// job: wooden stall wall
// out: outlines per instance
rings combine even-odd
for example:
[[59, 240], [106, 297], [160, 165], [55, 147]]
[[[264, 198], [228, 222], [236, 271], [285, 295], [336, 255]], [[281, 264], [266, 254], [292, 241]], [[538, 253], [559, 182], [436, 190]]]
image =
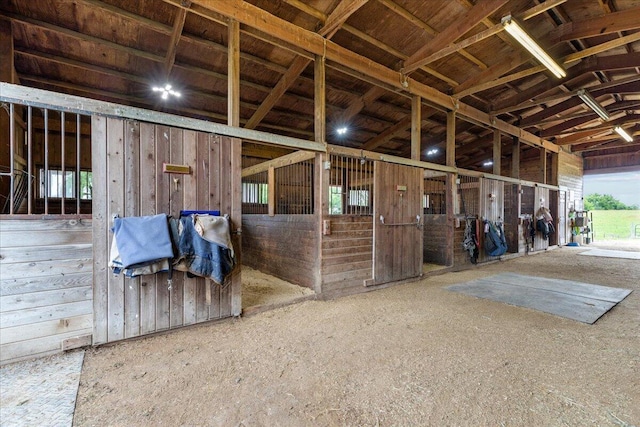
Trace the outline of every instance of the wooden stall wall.
[[447, 240], [450, 233], [448, 229], [452, 226], [446, 214], [425, 214], [423, 220], [424, 225], [423, 228], [424, 235], [423, 242], [423, 261], [426, 263], [443, 265], [447, 266], [452, 264], [451, 251], [446, 249], [451, 245]]
[[520, 214], [519, 210], [520, 206], [520, 185], [504, 182], [504, 227], [505, 235], [508, 247], [508, 253], [518, 253], [524, 250], [524, 240], [523, 231], [520, 219]]
[[373, 220], [371, 215], [362, 216], [350, 215], [337, 215], [335, 216], [326, 216], [323, 221], [329, 221], [330, 233], [322, 236], [322, 261], [321, 270], [322, 282], [321, 291], [325, 297], [333, 297], [357, 292], [364, 289], [364, 281], [372, 279], [373, 269]]
[[450, 238], [453, 232], [452, 227], [453, 222], [449, 220], [453, 206], [447, 206], [447, 177], [428, 171], [429, 177], [425, 179], [424, 186], [425, 198], [424, 196], [425, 205], [423, 211], [423, 263], [451, 266], [453, 262], [453, 257]]
[[559, 155], [558, 178], [558, 184], [563, 191], [560, 194], [560, 202], [558, 214], [559, 228], [558, 232], [559, 244], [567, 243], [571, 241], [571, 230], [568, 224], [568, 213], [571, 207], [577, 210], [583, 210], [583, 161], [581, 157], [576, 155], [560, 151]]
[[[504, 226], [504, 202], [505, 204], [504, 190], [505, 182], [492, 179], [484, 178], [480, 178], [480, 216], [481, 220], [488, 220], [494, 223], [502, 222]], [[482, 248], [480, 252], [479, 262], [484, 262], [499, 259], [499, 257], [488, 256], [484, 250], [484, 222], [480, 221], [481, 230], [480, 237], [480, 243]]]
[[[480, 187], [479, 178], [459, 175], [456, 179], [458, 183], [455, 188], [457, 192], [455, 196], [456, 200], [454, 204], [458, 210], [453, 217], [454, 224], [453, 237], [453, 264], [455, 270], [465, 269], [472, 266], [468, 252], [463, 249], [462, 244], [464, 237], [466, 225], [465, 220], [465, 215], [468, 217], [480, 217]], [[478, 221], [478, 227], [482, 226], [481, 221]]]
[[1, 249], [0, 262], [0, 364], [41, 356], [72, 348], [91, 344], [93, 318], [92, 289], [92, 221], [88, 219], [50, 219], [46, 220], [0, 220]]
[[[535, 215], [536, 211], [540, 208], [542, 202], [549, 209], [550, 194], [550, 190], [548, 188], [536, 187], [534, 189], [534, 199], [533, 201], [535, 209], [533, 213], [533, 220], [536, 221]], [[550, 243], [549, 239], [545, 240], [541, 232], [536, 231], [534, 242], [534, 251], [545, 250], [549, 247]]]
[[[92, 122], [93, 175], [94, 315], [94, 344], [104, 343], [239, 314], [241, 309], [241, 292], [240, 269], [236, 268], [221, 287], [207, 279], [187, 277], [186, 273], [174, 271], [171, 290], [167, 286], [167, 273], [148, 275], [131, 279], [113, 275], [108, 266], [113, 215], [118, 214], [123, 217], [150, 215], [165, 213], [177, 218], [182, 210], [218, 210], [223, 214], [229, 214], [233, 230], [240, 228], [240, 166], [241, 144], [239, 140], [205, 133], [127, 120], [94, 116]], [[191, 174], [163, 174], [163, 163], [190, 165]], [[241, 244], [236, 234], [232, 238], [237, 259], [240, 263]]]
[[250, 214], [242, 216], [243, 264], [298, 285], [316, 290], [317, 272], [319, 267], [318, 240], [318, 220], [316, 215], [267, 215]]

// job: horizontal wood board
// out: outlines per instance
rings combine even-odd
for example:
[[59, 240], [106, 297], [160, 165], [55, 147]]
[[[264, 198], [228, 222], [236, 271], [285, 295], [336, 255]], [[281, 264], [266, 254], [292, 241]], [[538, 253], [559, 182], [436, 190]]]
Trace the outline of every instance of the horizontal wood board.
[[92, 288], [92, 268], [93, 264], [91, 220], [67, 220], [63, 219], [35, 220], [0, 220], [0, 365], [41, 354], [49, 354], [62, 351], [62, 344], [67, 338], [92, 334], [93, 293]]

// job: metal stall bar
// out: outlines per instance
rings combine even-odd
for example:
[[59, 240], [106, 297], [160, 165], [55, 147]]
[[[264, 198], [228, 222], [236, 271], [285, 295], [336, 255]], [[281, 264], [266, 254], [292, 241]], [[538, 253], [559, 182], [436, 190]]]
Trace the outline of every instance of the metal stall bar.
[[66, 185], [66, 178], [65, 155], [65, 115], [64, 111], [60, 111], [60, 127], [61, 149], [61, 165], [62, 183], [61, 188], [62, 192], [61, 197], [61, 210], [60, 212], [63, 216], [66, 212], [65, 207]]
[[80, 114], [76, 114], [76, 179], [75, 183], [76, 205], [76, 214], [80, 215], [81, 211], [81, 174], [80, 165], [81, 157], [80, 153], [81, 147], [81, 118]]

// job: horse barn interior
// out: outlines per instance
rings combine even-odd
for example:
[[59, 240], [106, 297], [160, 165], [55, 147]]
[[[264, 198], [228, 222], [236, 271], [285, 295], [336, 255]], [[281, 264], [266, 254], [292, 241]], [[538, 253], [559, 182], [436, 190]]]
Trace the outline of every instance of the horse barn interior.
[[[7, 0], [0, 3], [0, 216], [1, 364], [80, 347], [108, 343], [260, 310], [261, 305], [247, 306], [243, 297], [252, 273], [287, 282], [296, 298], [335, 298], [563, 246], [574, 239], [568, 223], [569, 210], [583, 211], [583, 174], [635, 170], [640, 166], [640, 8], [637, 0], [61, 0], [47, 1]], [[186, 211], [213, 212], [228, 219], [236, 266], [220, 283], [179, 270], [129, 277], [113, 274], [110, 256], [115, 218], [163, 215], [177, 219]], [[522, 26], [560, 69], [553, 72], [520, 44], [510, 28]], [[485, 248], [485, 224], [502, 228], [507, 251], [493, 257]], [[556, 232], [546, 236], [532, 228], [541, 207], [548, 209]], [[463, 246], [473, 227], [478, 249], [475, 256]]]

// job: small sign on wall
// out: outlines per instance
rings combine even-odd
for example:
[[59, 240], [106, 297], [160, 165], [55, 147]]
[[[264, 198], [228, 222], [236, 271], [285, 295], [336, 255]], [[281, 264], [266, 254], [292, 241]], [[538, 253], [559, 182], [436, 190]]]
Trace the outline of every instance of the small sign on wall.
[[163, 171], [164, 173], [185, 174], [190, 174], [191, 170], [189, 165], [183, 165], [175, 164], [163, 163]]

